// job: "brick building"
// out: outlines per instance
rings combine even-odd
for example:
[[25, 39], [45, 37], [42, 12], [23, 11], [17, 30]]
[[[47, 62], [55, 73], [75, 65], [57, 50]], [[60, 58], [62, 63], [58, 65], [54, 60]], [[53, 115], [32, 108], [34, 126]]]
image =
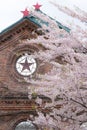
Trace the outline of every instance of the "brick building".
[[[37, 78], [37, 74], [44, 74], [50, 70], [52, 66], [48, 63], [41, 64], [42, 61], [39, 59], [31, 58], [30, 55], [32, 55], [35, 51], [37, 52], [40, 50], [46, 49], [44, 47], [39, 44], [36, 44], [32, 42], [30, 43], [26, 42], [26, 41], [31, 39], [35, 39], [39, 36], [44, 35], [43, 31], [41, 29], [42, 24], [44, 24], [48, 26], [48, 23], [32, 15], [31, 16], [27, 17], [29, 16], [24, 17], [9, 27], [4, 30], [0, 33], [0, 130], [17, 130], [16, 127], [18, 124], [30, 118], [29, 116], [32, 112], [33, 115], [36, 115], [35, 107], [32, 106], [36, 106], [35, 101], [34, 103], [34, 98], [30, 101], [28, 98], [28, 90], [27, 86], [33, 87], [32, 86], [35, 84], [31, 84], [27, 82], [24, 79], [24, 77]], [[60, 30], [62, 29], [68, 32], [70, 31], [69, 28], [66, 27], [61, 24], [62, 23], [57, 22], [58, 26]], [[36, 125], [32, 127], [35, 129], [37, 129]], [[47, 100], [45, 97], [44, 100]]]

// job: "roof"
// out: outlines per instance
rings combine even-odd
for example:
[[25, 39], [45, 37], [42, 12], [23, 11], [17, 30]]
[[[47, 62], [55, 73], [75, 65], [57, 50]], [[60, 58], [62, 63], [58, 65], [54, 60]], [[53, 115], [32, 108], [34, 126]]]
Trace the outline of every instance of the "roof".
[[[49, 23], [35, 16], [31, 15], [24, 17], [19, 20], [10, 26], [3, 30], [0, 34], [1, 35], [6, 32], [13, 28], [14, 27], [18, 24], [22, 23], [24, 20], [29, 20], [29, 21], [34, 23], [35, 24], [39, 27], [41, 27], [44, 23], [44, 25], [49, 26]], [[70, 31], [71, 30], [67, 27], [61, 24], [61, 23], [50, 17], [49, 18], [55, 21], [60, 29], [64, 29], [65, 31], [69, 33]], [[45, 16], [46, 14], [41, 11], [38, 11], [44, 14]]]

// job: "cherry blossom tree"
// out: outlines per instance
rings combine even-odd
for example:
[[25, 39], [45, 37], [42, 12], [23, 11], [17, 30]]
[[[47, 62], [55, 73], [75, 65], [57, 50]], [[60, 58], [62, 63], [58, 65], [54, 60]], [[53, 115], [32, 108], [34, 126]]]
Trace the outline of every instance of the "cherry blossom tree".
[[[76, 27], [76, 28], [71, 30], [69, 33], [64, 30], [59, 28], [57, 22], [44, 14], [40, 11], [32, 11], [32, 14], [48, 23], [49, 23], [49, 26], [45, 25], [42, 24], [42, 30], [41, 28], [39, 29], [43, 32], [41, 36], [36, 36], [38, 37], [34, 39], [24, 40], [25, 44], [33, 43], [42, 45], [45, 49], [46, 50], [41, 50], [32, 54], [32, 58], [33, 57], [42, 61], [42, 65], [48, 62], [52, 67], [50, 71], [44, 74], [36, 74], [36, 78], [30, 77], [32, 78], [24, 78], [25, 81], [35, 85], [31, 87], [28, 86], [29, 100], [32, 100], [34, 94], [35, 95], [36, 95], [35, 101], [37, 105], [38, 104], [39, 108], [37, 107], [35, 108], [37, 113], [37, 116], [30, 115], [32, 122], [36, 124], [40, 130], [86, 130], [85, 126], [83, 127], [82, 128], [82, 123], [87, 122], [87, 70], [86, 72], [87, 66], [87, 32], [77, 26]], [[87, 14], [85, 12], [84, 18], [79, 16], [78, 18], [83, 22], [83, 21], [87, 20], [86, 18]], [[40, 95], [42, 95], [48, 99], [48, 100], [44, 102], [42, 98], [40, 98]], [[66, 12], [69, 12], [68, 8]], [[70, 10], [70, 16], [72, 12]], [[77, 17], [77, 14], [73, 16]], [[58, 7], [60, 6], [55, 5]], [[65, 8], [64, 11], [65, 13]]]

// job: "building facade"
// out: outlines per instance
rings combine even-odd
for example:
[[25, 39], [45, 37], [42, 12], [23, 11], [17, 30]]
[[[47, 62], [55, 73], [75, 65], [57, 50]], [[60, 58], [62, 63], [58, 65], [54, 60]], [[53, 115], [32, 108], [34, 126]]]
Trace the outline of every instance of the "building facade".
[[[36, 116], [37, 114], [35, 108], [39, 107], [35, 102], [35, 94], [32, 99], [33, 100], [29, 100], [28, 95], [29, 97], [29, 93], [28, 86], [31, 87], [35, 85], [30, 83], [31, 82], [26, 82], [26, 77], [30, 78], [29, 79], [33, 78], [33, 79], [37, 78], [37, 75], [42, 74], [44, 74], [50, 71], [52, 67], [52, 65], [47, 62], [42, 64], [42, 63], [41, 59], [37, 58], [37, 59], [33, 56], [32, 55], [36, 52], [40, 51], [41, 50], [45, 50], [45, 49], [40, 43], [38, 44], [32, 41], [32, 42], [29, 40], [34, 39], [34, 40], [39, 36], [45, 35], [41, 28], [41, 24], [39, 23], [46, 24], [48, 27], [48, 23], [34, 16], [29, 16], [31, 17], [24, 17], [20, 20], [0, 33], [0, 39], [0, 130], [16, 130], [16, 126], [20, 123], [22, 122], [30, 119], [30, 115], [31, 113]], [[59, 28], [64, 30], [68, 32], [70, 31], [68, 28], [57, 22]], [[44, 102], [49, 99], [44, 97]], [[42, 94], [41, 96], [40, 94], [40, 98], [43, 98]], [[36, 125], [34, 129], [37, 129]]]

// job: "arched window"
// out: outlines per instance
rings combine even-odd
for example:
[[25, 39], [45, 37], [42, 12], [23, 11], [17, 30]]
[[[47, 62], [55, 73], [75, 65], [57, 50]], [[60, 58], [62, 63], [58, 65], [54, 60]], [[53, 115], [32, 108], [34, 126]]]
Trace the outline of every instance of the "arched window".
[[87, 122], [86, 122], [81, 125], [82, 130], [87, 130]]
[[36, 130], [36, 129], [35, 125], [30, 122], [32, 121], [24, 121], [20, 123], [16, 126], [15, 130]]

